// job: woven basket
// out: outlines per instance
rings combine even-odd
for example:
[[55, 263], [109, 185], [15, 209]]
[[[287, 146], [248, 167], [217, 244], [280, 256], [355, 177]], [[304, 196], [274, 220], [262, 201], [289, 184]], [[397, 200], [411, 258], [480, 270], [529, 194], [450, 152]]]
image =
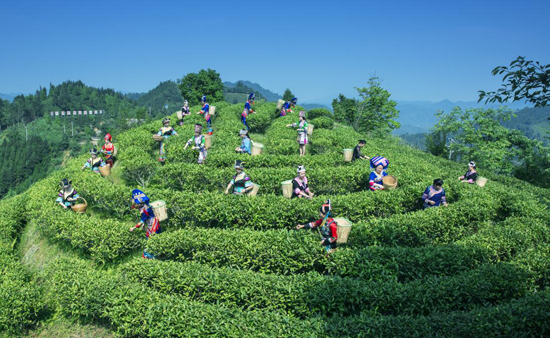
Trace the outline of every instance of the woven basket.
[[150, 204], [156, 217], [159, 221], [163, 221], [167, 219], [168, 219], [168, 215], [167, 211], [166, 202], [161, 200], [160, 200], [150, 203]]
[[308, 124], [307, 130], [307, 134], [310, 135], [312, 135], [314, 127], [314, 125], [312, 124]]
[[288, 181], [283, 181], [281, 184], [282, 188], [282, 192], [284, 197], [290, 199], [292, 196], [292, 180], [286, 180]]
[[345, 149], [343, 150], [344, 156], [344, 161], [348, 162], [352, 161], [353, 155], [353, 149]]
[[352, 226], [352, 222], [345, 218], [334, 218], [337, 224], [337, 243], [340, 244], [346, 243], [348, 239]]
[[212, 145], [212, 137], [209, 135], [205, 135], [205, 149], [210, 149]]
[[76, 204], [72, 206], [71, 207], [72, 210], [77, 213], [85, 213], [87, 209], [87, 202], [84, 198], [80, 197], [76, 199], [82, 199], [84, 202], [84, 204]]
[[91, 137], [91, 143], [95, 146], [97, 146], [101, 138], [97, 137]]
[[111, 173], [111, 167], [108, 165], [104, 165], [106, 166], [101, 166], [100, 165], [99, 170], [102, 176], [109, 176]]
[[264, 146], [263, 144], [255, 142], [252, 142], [251, 155], [254, 156], [260, 155], [262, 153]]
[[209, 106], [209, 114], [212, 116], [216, 115], [215, 114], [216, 107], [214, 106]]
[[389, 175], [384, 177], [383, 177], [382, 181], [384, 188], [384, 189], [388, 190], [389, 189], [395, 189], [397, 185], [397, 178], [394, 176]]
[[162, 136], [156, 135], [156, 134], [152, 136], [154, 141], [158, 142], [162, 142], [164, 141], [164, 137]]
[[252, 196], [252, 197], [257, 195], [257, 193], [260, 187], [260, 185], [254, 184], [253, 188], [248, 194], [248, 196]]
[[488, 180], [486, 178], [478, 176], [476, 180], [476, 184], [481, 187], [484, 187]]
[[284, 100], [280, 99], [277, 101], [277, 109], [279, 109], [280, 110], [285, 102]]

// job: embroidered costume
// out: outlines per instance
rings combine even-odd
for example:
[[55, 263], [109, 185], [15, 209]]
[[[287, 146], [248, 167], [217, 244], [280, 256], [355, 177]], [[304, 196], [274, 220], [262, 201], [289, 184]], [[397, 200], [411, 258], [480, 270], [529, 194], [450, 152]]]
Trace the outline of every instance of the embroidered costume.
[[327, 253], [331, 250], [336, 248], [338, 235], [337, 232], [337, 224], [335, 220], [330, 216], [331, 208], [331, 204], [329, 199], [320, 207], [320, 212], [326, 216], [310, 223], [304, 225], [304, 228], [311, 229], [315, 228], [320, 227], [321, 236], [323, 237], [323, 244]]
[[[311, 193], [308, 185], [308, 181], [307, 177], [304, 176], [303, 180], [299, 175], [292, 180], [292, 189], [293, 189], [291, 198], [302, 197], [301, 192], [305, 193], [309, 196], [310, 192]], [[305, 173], [305, 167], [303, 166], [298, 166], [298, 170], [297, 168], [298, 173], [303, 172]]]
[[[436, 207], [441, 205], [446, 203], [446, 201], [445, 191], [442, 187], [440, 190], [436, 190], [433, 185], [432, 185], [427, 188], [426, 189], [422, 196], [422, 199], [424, 202], [423, 208]], [[433, 201], [436, 203], [433, 205], [429, 204], [428, 201]]]
[[112, 137], [110, 134], [106, 134], [104, 140], [105, 138], [105, 143], [102, 147], [101, 151], [105, 156], [105, 161], [108, 166], [113, 167], [114, 161], [114, 156], [115, 148], [113, 143], [112, 142]]
[[[377, 184], [382, 185], [383, 177], [389, 175], [385, 171], [389, 164], [389, 160], [384, 157], [380, 156], [376, 156], [371, 159], [370, 164], [374, 170], [370, 173], [369, 180], [369, 187], [371, 191], [380, 190], [383, 189], [374, 185]], [[380, 174], [376, 173], [375, 169], [380, 165], [384, 167]]]
[[250, 155], [251, 153], [251, 141], [247, 134], [246, 130], [241, 130], [240, 133], [240, 135], [244, 135], [244, 137], [242, 139], [240, 147], [242, 153], [246, 153]]
[[256, 94], [253, 93], [249, 94], [248, 99], [244, 106], [244, 109], [241, 115], [241, 120], [243, 124], [246, 128], [248, 130], [250, 129], [248, 125], [246, 120], [249, 114], [254, 112], [252, 108], [251, 104], [254, 104], [255, 95]]
[[207, 156], [207, 152], [205, 146], [205, 136], [200, 134], [202, 131], [202, 125], [196, 123], [195, 128], [195, 134], [192, 138], [188, 140], [187, 145], [188, 146], [193, 146], [197, 148], [199, 152], [198, 161], [199, 164], [203, 164], [205, 161]]
[[74, 205], [74, 200], [78, 198], [79, 196], [77, 192], [71, 185], [72, 185], [72, 181], [67, 179], [63, 179], [60, 183], [60, 185], [63, 189], [60, 190], [57, 197], [56, 202], [60, 203], [67, 207], [72, 207], [70, 206]]
[[166, 159], [165, 145], [165, 141], [172, 135], [178, 135], [178, 134], [174, 129], [174, 128], [169, 126], [170, 120], [169, 118], [164, 118], [163, 121], [163, 127], [159, 129], [157, 135], [165, 137], [164, 138], [164, 142], [163, 140], [160, 144], [159, 157], [159, 161], [164, 162]]
[[297, 102], [297, 98], [292, 98], [291, 101], [286, 101], [283, 105], [280, 112], [280, 116], [286, 116], [288, 112], [289, 113], [293, 113], [292, 108], [295, 107], [295, 106]]
[[209, 111], [209, 105], [206, 100], [206, 96], [204, 96], [201, 98], [202, 108], [200, 112], [202, 116], [203, 114], [207, 124], [207, 128], [210, 128], [211, 126], [211, 117]]
[[83, 169], [85, 168], [89, 168], [90, 169], [94, 172], [100, 174], [99, 169], [101, 167], [105, 166], [106, 164], [104, 160], [100, 157], [97, 157], [98, 153], [97, 149], [94, 148], [90, 150], [90, 154], [92, 154], [92, 157], [84, 164]]
[[[161, 233], [160, 223], [158, 219], [155, 215], [153, 210], [149, 204], [149, 199], [140, 189], [136, 189], [132, 191], [133, 199], [134, 204], [138, 206], [140, 214], [140, 221], [136, 224], [135, 228], [138, 228], [145, 224], [146, 228], [146, 238], [148, 239], [152, 236], [156, 234]], [[142, 256], [143, 258], [154, 259], [155, 257], [144, 249]]]

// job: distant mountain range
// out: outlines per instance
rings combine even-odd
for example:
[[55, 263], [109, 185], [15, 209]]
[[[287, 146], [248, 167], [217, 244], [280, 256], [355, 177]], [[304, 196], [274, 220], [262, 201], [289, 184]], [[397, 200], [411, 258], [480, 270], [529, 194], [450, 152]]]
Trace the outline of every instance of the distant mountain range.
[[13, 100], [16, 96], [21, 95], [20, 93], [0, 93], [0, 99], [8, 100], [8, 101], [12, 102]]
[[[500, 104], [494, 104], [486, 105], [472, 101], [459, 101], [453, 102], [448, 100], [444, 100], [439, 102], [421, 101], [397, 101], [398, 103], [397, 108], [400, 112], [398, 120], [401, 124], [401, 128], [393, 132], [397, 135], [408, 133], [410, 134], [428, 132], [431, 127], [437, 122], [435, 115], [439, 110], [449, 112], [455, 107], [461, 107], [462, 109], [473, 108], [498, 108]], [[517, 110], [529, 107], [529, 106], [523, 103], [516, 103], [507, 103], [506, 106], [513, 110]]]

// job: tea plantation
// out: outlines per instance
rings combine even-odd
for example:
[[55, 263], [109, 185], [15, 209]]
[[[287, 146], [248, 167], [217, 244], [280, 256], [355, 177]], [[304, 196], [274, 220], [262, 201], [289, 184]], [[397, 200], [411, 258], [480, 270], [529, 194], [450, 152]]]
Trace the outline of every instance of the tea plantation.
[[[362, 137], [351, 128], [336, 124], [316, 109], [307, 114], [315, 126], [305, 157], [299, 157], [295, 130], [285, 126], [298, 120], [297, 112], [277, 119], [273, 103], [255, 104], [257, 113], [249, 116], [252, 140], [265, 144], [264, 153], [258, 156], [238, 155], [233, 151], [240, 143], [242, 105], [215, 103], [213, 144], [204, 166], [196, 164], [197, 152], [182, 147], [193, 134], [194, 122], [204, 122], [203, 117], [193, 114], [185, 118], [184, 127], [176, 126], [176, 113], [171, 122], [180, 136], [171, 136], [166, 143], [167, 161], [163, 167], [158, 161], [158, 145], [151, 137], [161, 126], [160, 120], [129, 130], [114, 140], [119, 158], [111, 176], [105, 177], [80, 169], [87, 156], [70, 161], [66, 168], [33, 185], [26, 193], [0, 201], [0, 270], [0, 332], [7, 336], [20, 336], [53, 318], [63, 318], [81, 324], [93, 324], [121, 337], [532, 337], [550, 336], [550, 192], [515, 179], [501, 177], [479, 170], [489, 181], [484, 188], [458, 182], [466, 167], [408, 147], [393, 139], [368, 139], [363, 153], [369, 156], [383, 155], [391, 160], [388, 172], [400, 180], [396, 190], [372, 192], [368, 190], [369, 165], [367, 161], [343, 162], [342, 149], [353, 148]], [[330, 197], [335, 215], [354, 222], [348, 242], [327, 257], [316, 231], [294, 230], [295, 225], [316, 219], [320, 205]], [[143, 231], [128, 232], [139, 214], [130, 208], [131, 190], [140, 187], [152, 200], [165, 200], [169, 209], [169, 219], [161, 223], [163, 232], [146, 240]], [[46, 260], [39, 269], [31, 268], [22, 255], [22, 234], [27, 227], [39, 228], [39, 237], [61, 254]], [[223, 191], [234, 173], [234, 160], [244, 159], [247, 174], [261, 187], [256, 197], [224, 195]], [[280, 182], [296, 177], [296, 165], [305, 165], [310, 186], [316, 195], [311, 201], [283, 198]], [[86, 214], [63, 210], [55, 201], [60, 179], [71, 178], [77, 191], [90, 204]], [[435, 178], [443, 178], [449, 206], [423, 210], [420, 196]], [[143, 247], [156, 256], [156, 261], [140, 258]]]

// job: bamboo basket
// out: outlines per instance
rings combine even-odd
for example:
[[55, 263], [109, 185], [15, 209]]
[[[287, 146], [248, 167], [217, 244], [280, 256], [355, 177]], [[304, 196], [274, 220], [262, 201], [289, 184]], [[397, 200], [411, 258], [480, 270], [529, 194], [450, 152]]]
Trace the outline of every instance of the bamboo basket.
[[348, 238], [351, 231], [352, 225], [351, 221], [345, 218], [332, 218], [336, 221], [337, 225], [337, 243], [340, 244], [347, 243]]
[[260, 155], [262, 153], [264, 146], [264, 145], [260, 143], [252, 142], [251, 155], [254, 156]]
[[353, 157], [353, 149], [344, 149], [343, 151], [344, 157], [344, 161], [347, 162], [351, 162]]
[[476, 184], [480, 187], [484, 187], [488, 180], [486, 178], [479, 176], [478, 176], [476, 180]]
[[282, 188], [282, 192], [284, 197], [290, 199], [292, 196], [292, 180], [286, 180], [288, 181], [283, 181], [281, 184]]
[[166, 202], [161, 200], [160, 200], [150, 203], [150, 204], [156, 217], [159, 221], [163, 221], [167, 219], [168, 219], [168, 215], [167, 211]]
[[91, 137], [91, 143], [95, 146], [97, 146], [99, 141], [100, 141], [100, 138], [98, 137]]
[[216, 115], [215, 114], [216, 107], [214, 106], [209, 106], [209, 114], [212, 116]]
[[382, 183], [383, 185], [385, 190], [391, 189], [395, 189], [397, 185], [397, 178], [394, 176], [389, 175], [384, 177], [383, 176]]
[[78, 199], [76, 200], [81, 199], [84, 201], [84, 204], [76, 204], [72, 206], [71, 207], [72, 210], [77, 213], [85, 213], [87, 209], [87, 201], [82, 197], [76, 198]]
[[284, 100], [280, 99], [277, 102], [277, 109], [280, 110], [285, 102]]
[[103, 177], [108, 176], [111, 174], [111, 167], [108, 165], [104, 165], [106, 166], [101, 166], [99, 167], [99, 171]]
[[113, 157], [116, 157], [118, 154], [118, 148], [113, 146], [114, 150], [113, 153]]
[[209, 135], [205, 135], [205, 149], [210, 149], [212, 145], [212, 137]]
[[252, 197], [257, 195], [257, 193], [260, 187], [260, 185], [254, 184], [253, 188], [248, 194], [248, 196], [252, 196]]
[[162, 136], [156, 135], [156, 134], [152, 136], [154, 141], [158, 142], [162, 142], [164, 141], [164, 137]]
[[307, 130], [307, 134], [310, 135], [312, 135], [314, 127], [314, 125], [312, 124], [308, 124]]

